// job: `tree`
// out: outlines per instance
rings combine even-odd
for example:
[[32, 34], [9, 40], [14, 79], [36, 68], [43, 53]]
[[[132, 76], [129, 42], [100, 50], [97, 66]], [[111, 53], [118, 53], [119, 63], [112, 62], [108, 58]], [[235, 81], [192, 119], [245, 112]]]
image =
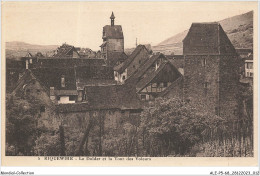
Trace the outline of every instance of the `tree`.
[[9, 95], [8, 97], [7, 95], [6, 106], [6, 142], [9, 147], [13, 146], [14, 150], [14, 152], [5, 151], [8, 153], [12, 155], [33, 155], [33, 147], [37, 132], [37, 123], [38, 111], [36, 107], [31, 103], [26, 100], [15, 97], [13, 97]]
[[154, 102], [150, 102], [149, 106], [145, 108], [141, 115], [141, 123], [140, 128], [142, 135], [139, 135], [143, 141], [143, 147], [148, 156], [158, 156], [179, 155], [183, 155], [187, 154], [194, 145], [203, 139], [202, 135], [205, 129], [207, 129], [210, 123], [210, 119], [215, 118], [210, 115], [200, 113], [189, 104], [182, 101], [178, 99], [169, 99], [157, 98]]

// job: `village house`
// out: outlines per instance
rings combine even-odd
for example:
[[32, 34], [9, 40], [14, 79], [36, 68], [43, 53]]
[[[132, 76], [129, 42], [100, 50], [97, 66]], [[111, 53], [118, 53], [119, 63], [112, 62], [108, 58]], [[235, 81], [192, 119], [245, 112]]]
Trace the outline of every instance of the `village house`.
[[153, 100], [158, 97], [175, 97], [182, 98], [182, 75], [172, 63], [162, 54], [158, 53], [150, 57], [125, 81], [125, 85], [126, 84], [134, 85], [137, 93], [142, 101], [149, 101]]
[[239, 80], [238, 67], [239, 69], [239, 58], [234, 47], [219, 23], [193, 23], [191, 26], [187, 35], [183, 40], [184, 70], [184, 99], [191, 102], [196, 108], [224, 117], [234, 117], [237, 112], [237, 96]]
[[236, 52], [237, 52], [241, 59], [243, 70], [243, 76], [246, 77], [253, 77], [253, 50], [248, 48], [236, 48]]
[[65, 43], [56, 50], [55, 51], [54, 55], [52, 56], [55, 58], [80, 58], [80, 56], [77, 50], [74, 46], [69, 45]]

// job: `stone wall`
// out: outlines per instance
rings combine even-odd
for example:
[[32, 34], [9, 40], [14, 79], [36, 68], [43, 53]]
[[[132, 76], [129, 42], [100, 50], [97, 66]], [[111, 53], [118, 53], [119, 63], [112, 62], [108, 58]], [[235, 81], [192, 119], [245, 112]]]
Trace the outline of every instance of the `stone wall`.
[[206, 112], [215, 113], [215, 108], [217, 104], [218, 98], [218, 88], [219, 60], [219, 56], [185, 56], [184, 73], [184, 99], [191, 102], [197, 109], [200, 109]]
[[237, 106], [238, 86], [239, 82], [238, 65], [238, 59], [240, 59], [236, 56], [221, 56], [220, 65], [220, 83], [219, 87], [220, 95], [219, 100], [220, 116], [230, 117], [234, 117], [236, 114], [237, 110]]
[[124, 39], [108, 39], [107, 50], [107, 52], [112, 52], [110, 51], [119, 52], [124, 52]]

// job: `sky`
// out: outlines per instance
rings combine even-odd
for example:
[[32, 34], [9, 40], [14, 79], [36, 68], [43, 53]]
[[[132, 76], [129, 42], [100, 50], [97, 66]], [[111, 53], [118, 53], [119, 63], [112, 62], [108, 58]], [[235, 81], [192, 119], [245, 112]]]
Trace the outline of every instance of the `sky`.
[[189, 28], [192, 22], [213, 22], [237, 15], [242, 14], [257, 8], [256, 2], [6, 2], [2, 3], [2, 37], [3, 41], [20, 41], [32, 44], [47, 45], [60, 45], [65, 42], [78, 47], [87, 47], [97, 51], [102, 43], [102, 32], [103, 26], [110, 24], [110, 16], [112, 11], [114, 12], [116, 25], [122, 25], [124, 36], [125, 48], [130, 48], [135, 46], [137, 37], [138, 44], [148, 44], [156, 45], [164, 40]]

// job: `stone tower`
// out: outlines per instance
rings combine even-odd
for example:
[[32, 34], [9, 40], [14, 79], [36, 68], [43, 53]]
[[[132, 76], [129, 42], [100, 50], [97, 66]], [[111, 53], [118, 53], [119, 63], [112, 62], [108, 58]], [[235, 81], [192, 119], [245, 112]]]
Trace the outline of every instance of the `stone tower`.
[[110, 17], [111, 23], [111, 24], [103, 27], [103, 34], [102, 36], [103, 42], [101, 46], [100, 45], [101, 49], [102, 57], [108, 61], [108, 63], [110, 59], [114, 59], [107, 56], [112, 55], [114, 54], [112, 53], [123, 53], [124, 51], [124, 38], [123, 34], [122, 27], [121, 25], [115, 25], [115, 16], [113, 12], [112, 13]]
[[193, 23], [191, 26], [187, 35], [183, 41], [184, 69], [184, 98], [189, 101], [198, 109], [224, 117], [228, 117], [235, 116], [237, 111], [237, 100], [236, 96], [238, 92], [239, 77], [238, 72], [238, 56], [234, 47], [219, 23]]

